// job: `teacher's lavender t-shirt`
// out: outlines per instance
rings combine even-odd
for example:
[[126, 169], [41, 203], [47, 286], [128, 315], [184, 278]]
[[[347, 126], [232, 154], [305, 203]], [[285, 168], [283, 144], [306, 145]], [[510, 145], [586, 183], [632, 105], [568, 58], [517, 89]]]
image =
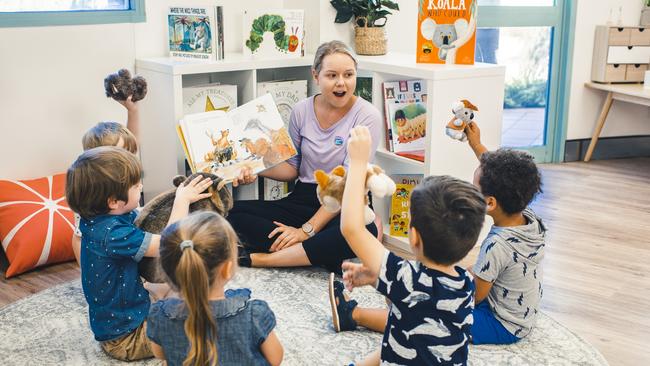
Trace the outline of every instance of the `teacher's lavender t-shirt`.
[[289, 133], [298, 152], [298, 155], [286, 161], [299, 170], [299, 180], [305, 183], [315, 183], [314, 172], [319, 169], [329, 172], [339, 165], [348, 166], [347, 141], [351, 130], [357, 126], [365, 126], [369, 128], [372, 140], [371, 153], [371, 162], [379, 143], [382, 125], [382, 118], [380, 113], [373, 105], [362, 98], [358, 97], [351, 109], [341, 119], [328, 129], [321, 129], [314, 111], [314, 95], [297, 103], [293, 108], [290, 118]]

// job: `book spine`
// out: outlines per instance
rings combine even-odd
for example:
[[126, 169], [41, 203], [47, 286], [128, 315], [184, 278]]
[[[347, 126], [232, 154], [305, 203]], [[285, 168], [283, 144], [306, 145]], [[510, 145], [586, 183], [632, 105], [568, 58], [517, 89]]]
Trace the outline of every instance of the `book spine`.
[[382, 83], [382, 92], [384, 104], [385, 130], [385, 141], [386, 149], [391, 152], [394, 152], [392, 131], [390, 115], [388, 106], [388, 102], [386, 94], [386, 90], [385, 83]]
[[216, 6], [217, 32], [217, 41], [218, 45], [217, 50], [217, 59], [222, 60], [225, 58], [224, 41], [224, 37], [223, 14], [223, 6]]

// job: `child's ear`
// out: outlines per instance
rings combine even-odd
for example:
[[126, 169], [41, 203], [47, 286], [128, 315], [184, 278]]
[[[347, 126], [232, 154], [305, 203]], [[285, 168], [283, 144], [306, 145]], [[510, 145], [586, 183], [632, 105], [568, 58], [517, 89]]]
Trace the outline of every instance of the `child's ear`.
[[412, 249], [413, 249], [413, 253], [417, 253], [417, 252], [422, 245], [422, 243], [421, 238], [419, 233], [415, 227], [411, 226], [409, 229], [409, 243]]
[[224, 263], [221, 267], [220, 272], [219, 274], [222, 279], [227, 281], [227, 280], [231, 279], [234, 274], [234, 261], [229, 260]]
[[109, 197], [107, 201], [108, 208], [111, 210], [115, 210], [120, 208], [120, 201], [113, 197]]
[[487, 213], [492, 212], [498, 207], [498, 203], [494, 196], [486, 196], [486, 199], [485, 197], [487, 208], [486, 206]]

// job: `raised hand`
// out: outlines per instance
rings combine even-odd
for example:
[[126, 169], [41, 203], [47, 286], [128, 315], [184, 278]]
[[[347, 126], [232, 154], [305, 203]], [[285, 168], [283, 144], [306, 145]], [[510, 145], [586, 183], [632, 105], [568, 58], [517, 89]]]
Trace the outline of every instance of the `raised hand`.
[[368, 163], [370, 157], [372, 141], [369, 130], [366, 126], [358, 126], [351, 130], [347, 150], [351, 162]]

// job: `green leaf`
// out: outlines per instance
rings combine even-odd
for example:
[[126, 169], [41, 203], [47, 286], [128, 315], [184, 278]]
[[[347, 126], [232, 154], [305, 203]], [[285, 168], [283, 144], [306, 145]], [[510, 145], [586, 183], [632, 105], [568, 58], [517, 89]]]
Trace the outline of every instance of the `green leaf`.
[[399, 10], [399, 5], [395, 2], [388, 0], [381, 0], [381, 5], [383, 5], [383, 6], [393, 10]]
[[339, 10], [335, 18], [335, 23], [347, 23], [352, 17], [354, 15], [352, 11], [350, 10], [344, 9], [346, 10]]

